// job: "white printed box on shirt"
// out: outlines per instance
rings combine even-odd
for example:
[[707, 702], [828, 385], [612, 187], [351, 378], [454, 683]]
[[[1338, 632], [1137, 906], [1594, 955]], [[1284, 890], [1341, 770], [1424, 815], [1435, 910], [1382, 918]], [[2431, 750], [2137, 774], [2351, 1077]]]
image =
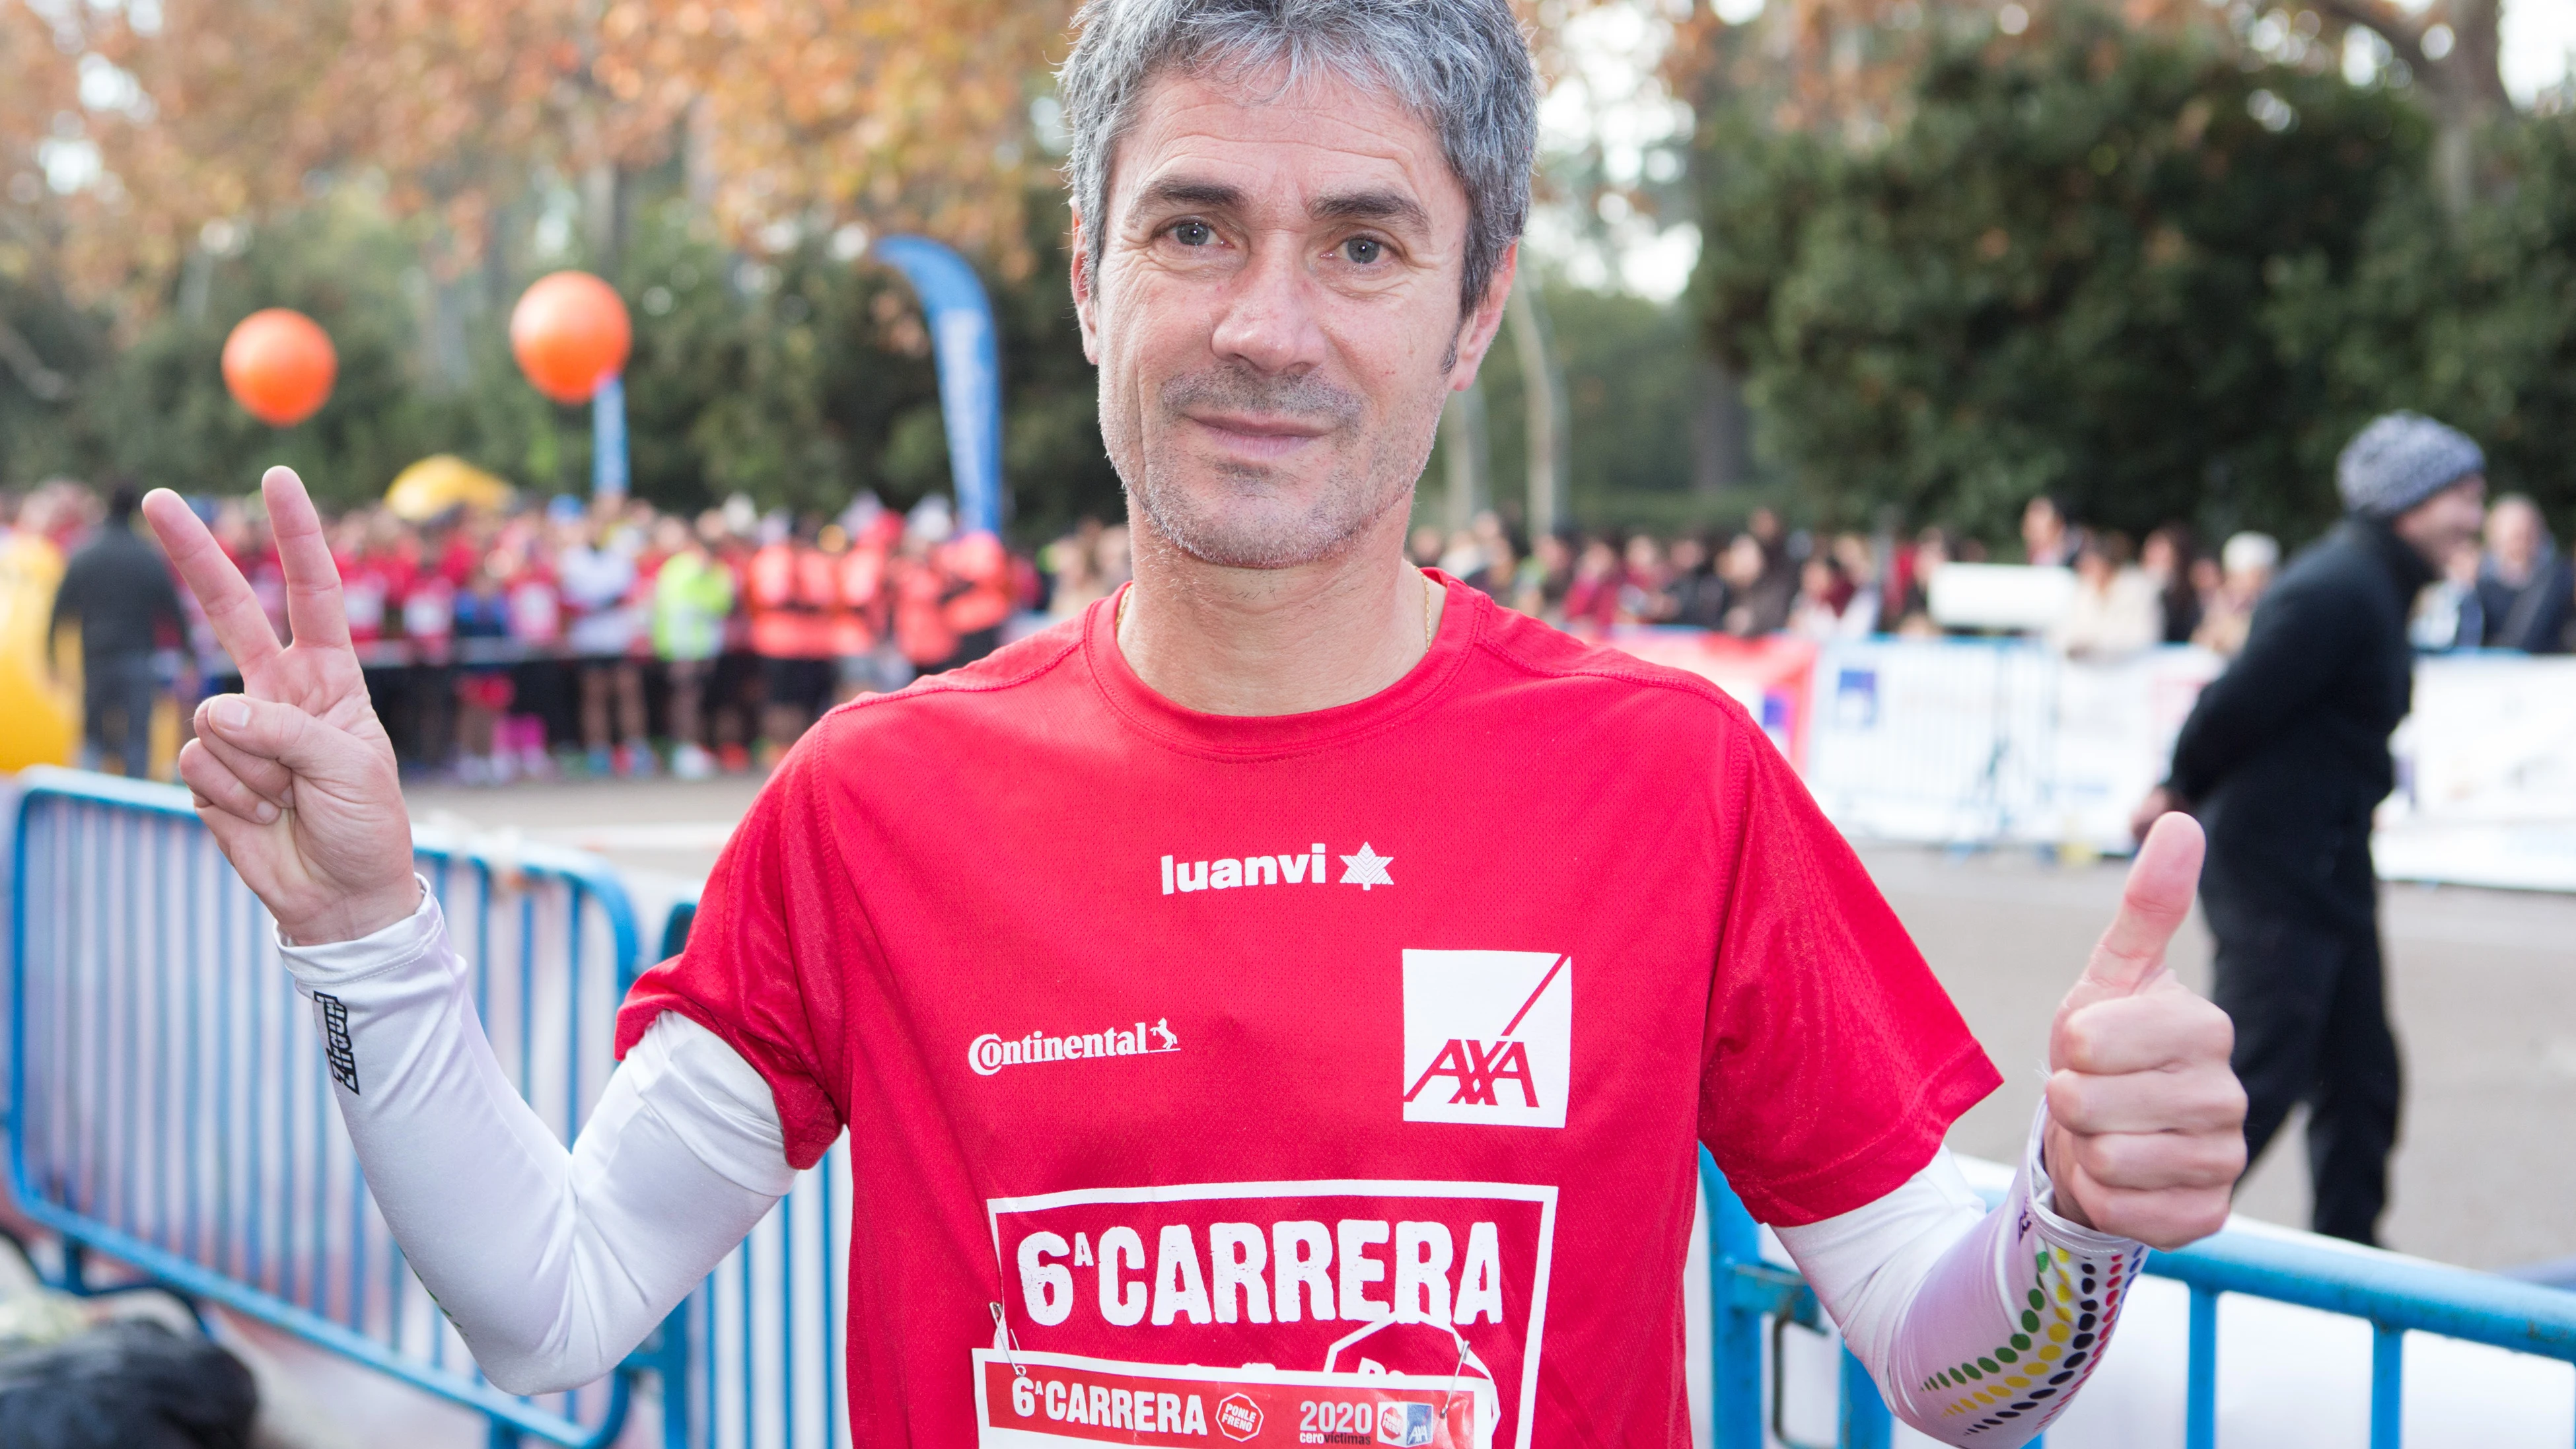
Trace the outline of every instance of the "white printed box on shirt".
[[1408, 949], [1403, 954], [1404, 1121], [1563, 1128], [1570, 1085], [1573, 968], [1570, 957], [1548, 952]]

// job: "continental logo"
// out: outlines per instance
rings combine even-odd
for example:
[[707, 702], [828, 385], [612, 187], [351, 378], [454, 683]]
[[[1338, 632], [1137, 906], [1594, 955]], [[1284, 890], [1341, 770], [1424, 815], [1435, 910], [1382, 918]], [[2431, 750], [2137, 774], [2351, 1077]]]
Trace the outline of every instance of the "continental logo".
[[1165, 1017], [1149, 1025], [1143, 1021], [1092, 1031], [1049, 1035], [1042, 1030], [1009, 1039], [990, 1032], [976, 1037], [969, 1045], [968, 1066], [979, 1075], [992, 1076], [1009, 1067], [1043, 1063], [1178, 1052], [1181, 1041]]

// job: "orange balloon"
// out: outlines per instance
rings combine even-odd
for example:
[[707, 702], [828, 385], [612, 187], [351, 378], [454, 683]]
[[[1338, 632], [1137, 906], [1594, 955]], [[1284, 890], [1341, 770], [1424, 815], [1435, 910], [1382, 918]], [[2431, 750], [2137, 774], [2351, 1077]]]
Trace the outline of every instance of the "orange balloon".
[[336, 352], [325, 331], [309, 317], [289, 309], [270, 307], [245, 317], [230, 333], [221, 355], [221, 369], [230, 394], [252, 416], [275, 427], [291, 426], [313, 415], [328, 399], [336, 377]]
[[514, 308], [509, 328], [514, 355], [532, 384], [547, 397], [568, 404], [589, 400], [603, 381], [621, 371], [629, 355], [633, 335], [627, 310], [615, 290], [593, 274], [567, 270], [546, 276], [529, 287]]

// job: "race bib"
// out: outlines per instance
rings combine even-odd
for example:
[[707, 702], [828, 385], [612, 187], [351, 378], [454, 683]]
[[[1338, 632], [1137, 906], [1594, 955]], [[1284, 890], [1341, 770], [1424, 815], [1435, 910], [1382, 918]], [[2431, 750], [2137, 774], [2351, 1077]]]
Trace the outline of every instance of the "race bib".
[[992, 1348], [976, 1352], [983, 1442], [1366, 1444], [1527, 1447], [1541, 1355], [1556, 1202], [1554, 1187], [1499, 1183], [1333, 1180], [1089, 1189], [988, 1202], [1003, 1287]]
[[1231, 1370], [1127, 1363], [1051, 1353], [1016, 1353], [976, 1349], [979, 1445], [1061, 1449], [1068, 1442], [1137, 1445], [1371, 1445], [1430, 1446], [1434, 1449], [1490, 1449], [1496, 1415], [1493, 1385], [1481, 1378], [1356, 1373], [1298, 1373], [1254, 1366]]

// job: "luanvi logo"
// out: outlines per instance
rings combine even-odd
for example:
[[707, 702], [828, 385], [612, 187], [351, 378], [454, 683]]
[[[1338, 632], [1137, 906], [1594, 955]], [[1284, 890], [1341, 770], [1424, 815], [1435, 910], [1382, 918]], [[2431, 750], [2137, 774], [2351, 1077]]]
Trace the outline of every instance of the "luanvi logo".
[[990, 1032], [974, 1038], [969, 1047], [969, 1067], [979, 1075], [992, 1076], [1006, 1067], [1037, 1063], [1174, 1052], [1180, 1049], [1179, 1037], [1165, 1017], [1149, 1025], [1141, 1021], [1097, 1031], [1050, 1035], [1038, 1030], [1008, 1040]]
[[312, 997], [323, 1034], [327, 1060], [334, 1079], [354, 1096], [360, 1093], [352, 1041], [348, 1031], [346, 1007], [337, 997], [316, 991]]
[[1356, 884], [1364, 890], [1395, 884], [1387, 870], [1394, 857], [1378, 855], [1365, 841], [1356, 853], [1339, 855], [1343, 867], [1337, 883], [1329, 873], [1327, 846], [1319, 841], [1300, 853], [1183, 862], [1168, 854], [1160, 859], [1161, 894], [1167, 895], [1265, 885]]

